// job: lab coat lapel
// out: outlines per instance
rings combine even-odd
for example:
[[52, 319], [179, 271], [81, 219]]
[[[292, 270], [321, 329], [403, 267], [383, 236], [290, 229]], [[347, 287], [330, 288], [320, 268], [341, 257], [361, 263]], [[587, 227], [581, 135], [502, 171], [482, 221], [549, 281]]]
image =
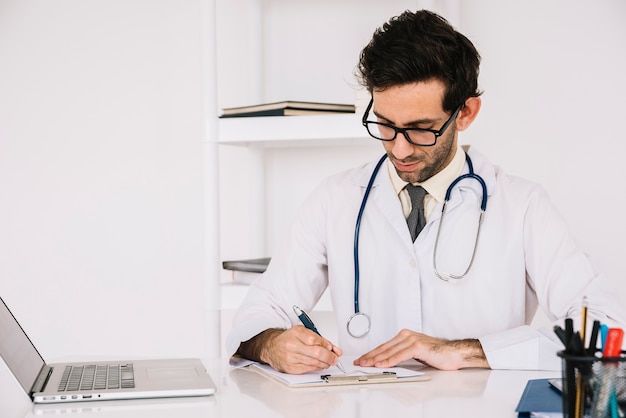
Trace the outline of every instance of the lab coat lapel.
[[[369, 196], [364, 213], [364, 217], [368, 216], [368, 209], [379, 211], [381, 215], [398, 236], [399, 241], [406, 243], [412, 250], [412, 244], [406, 221], [403, 215], [400, 201], [391, 183], [388, 173], [387, 159], [380, 168]], [[364, 194], [370, 177], [373, 170], [373, 164], [364, 169], [358, 182], [363, 191], [362, 195]]]
[[[482, 154], [468, 146], [465, 150], [471, 158], [475, 173], [482, 177], [487, 187], [487, 195], [490, 196], [495, 189], [495, 168], [485, 158]], [[474, 179], [466, 179], [456, 184], [450, 196], [446, 209], [447, 212], [452, 211], [463, 203], [463, 192], [469, 192], [479, 197], [482, 196], [482, 188], [478, 181]], [[431, 221], [437, 220], [441, 218], [441, 213], [443, 204], [439, 203], [431, 215]], [[462, 174], [469, 174], [469, 169], [466, 163]], [[489, 206], [487, 200], [487, 207]]]

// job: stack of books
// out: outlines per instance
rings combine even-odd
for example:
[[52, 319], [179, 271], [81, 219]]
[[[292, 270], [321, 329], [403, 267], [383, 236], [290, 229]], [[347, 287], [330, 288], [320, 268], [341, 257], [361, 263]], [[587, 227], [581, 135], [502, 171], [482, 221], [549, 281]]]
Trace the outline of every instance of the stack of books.
[[271, 103], [240, 107], [225, 108], [220, 118], [245, 117], [274, 116], [320, 115], [327, 114], [355, 113], [355, 106], [351, 104], [321, 103], [317, 102], [286, 101]]
[[250, 259], [223, 261], [221, 266], [226, 270], [232, 271], [232, 279], [233, 283], [244, 284], [249, 284], [267, 269], [270, 259], [269, 257], [266, 258]]

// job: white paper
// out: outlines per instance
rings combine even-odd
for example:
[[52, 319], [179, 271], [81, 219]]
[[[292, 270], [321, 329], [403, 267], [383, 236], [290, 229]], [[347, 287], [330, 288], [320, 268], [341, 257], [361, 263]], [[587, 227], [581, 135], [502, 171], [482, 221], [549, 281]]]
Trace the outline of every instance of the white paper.
[[[270, 366], [265, 364], [255, 363], [250, 367], [257, 367], [274, 376], [283, 380], [292, 385], [297, 385], [311, 383], [317, 383], [322, 382], [321, 375], [344, 375], [335, 365], [325, 370], [296, 375], [279, 372], [274, 369]], [[398, 379], [420, 376], [424, 374], [423, 372], [408, 369], [400, 367], [384, 368], [356, 366], [352, 364], [355, 358], [349, 358], [342, 357], [341, 361], [346, 371], [346, 375], [356, 375], [379, 374], [386, 372], [391, 372], [395, 373]]]

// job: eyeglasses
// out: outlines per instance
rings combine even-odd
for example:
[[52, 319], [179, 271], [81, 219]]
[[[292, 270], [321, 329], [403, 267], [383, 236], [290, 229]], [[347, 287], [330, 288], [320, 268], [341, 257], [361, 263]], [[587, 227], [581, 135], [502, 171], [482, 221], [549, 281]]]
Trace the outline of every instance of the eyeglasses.
[[428, 129], [424, 128], [399, 128], [390, 124], [368, 121], [367, 118], [373, 105], [373, 99], [371, 99], [362, 119], [362, 123], [366, 128], [370, 136], [376, 139], [384, 141], [394, 141], [398, 133], [402, 133], [408, 142], [414, 145], [421, 146], [431, 146], [435, 145], [437, 140], [445, 131], [448, 127], [456, 118], [463, 105], [459, 106], [439, 130]]

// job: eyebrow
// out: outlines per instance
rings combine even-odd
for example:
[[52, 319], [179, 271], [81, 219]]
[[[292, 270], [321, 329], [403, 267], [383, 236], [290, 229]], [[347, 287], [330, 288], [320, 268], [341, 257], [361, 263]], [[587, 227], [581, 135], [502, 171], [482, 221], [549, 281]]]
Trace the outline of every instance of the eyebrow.
[[[422, 118], [424, 119], [419, 119], [411, 121], [406, 124], [405, 123], [405, 127], [415, 127], [416, 125], [423, 124], [431, 124], [431, 125], [439, 121], [442, 118]], [[397, 126], [394, 122], [372, 109], [372, 113], [377, 117], [386, 121], [390, 124], [391, 124], [397, 127]]]

